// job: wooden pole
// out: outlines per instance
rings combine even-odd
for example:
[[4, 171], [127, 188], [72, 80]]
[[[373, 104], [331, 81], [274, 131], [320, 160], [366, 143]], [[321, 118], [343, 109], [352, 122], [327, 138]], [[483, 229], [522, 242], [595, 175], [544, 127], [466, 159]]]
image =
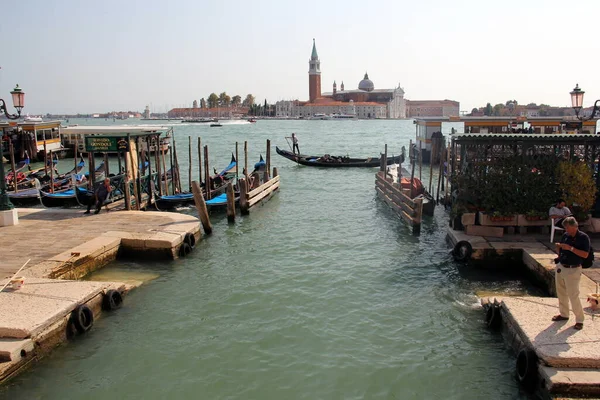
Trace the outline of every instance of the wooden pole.
[[265, 180], [266, 181], [270, 180], [269, 179], [270, 169], [271, 162], [270, 164], [271, 145], [270, 139], [267, 139], [266, 158], [266, 172], [267, 176]]
[[278, 175], [278, 171], [277, 167], [273, 167], [273, 178], [277, 177]]
[[438, 139], [439, 143], [438, 149], [439, 151], [439, 157], [440, 161], [439, 164], [438, 179], [438, 183], [436, 195], [436, 203], [439, 203], [439, 199], [440, 189], [442, 178], [443, 173], [442, 170], [442, 165], [441, 156], [443, 149], [441, 138]]
[[446, 203], [446, 201], [449, 196], [449, 191], [450, 161], [450, 140], [447, 144], [446, 154], [445, 161], [446, 162], [445, 169], [446, 172], [445, 177], [446, 185], [446, 189], [444, 193], [444, 203]]
[[146, 152], [148, 159], [148, 173], [147, 178], [146, 178], [148, 183], [147, 188], [149, 197], [148, 204], [154, 204], [154, 200], [155, 190], [153, 190], [152, 184], [153, 180], [152, 175], [152, 168], [150, 160], [150, 146], [151, 142], [149, 142], [151, 136], [147, 136], [149, 137], [146, 137]]
[[198, 212], [199, 218], [203, 227], [205, 233], [209, 236], [212, 232], [212, 226], [209, 218], [208, 213], [200, 185], [197, 181], [192, 181], [192, 190], [195, 204]]
[[236, 165], [235, 169], [236, 177], [236, 183], [239, 179], [239, 167], [238, 169], [239, 164], [238, 147], [238, 143], [236, 140], [235, 147], [235, 151]]
[[244, 156], [245, 158], [244, 163], [245, 178], [247, 183], [249, 175], [248, 168], [248, 144], [246, 140], [244, 143]]
[[155, 162], [157, 177], [159, 196], [163, 196], [162, 179], [162, 170], [161, 166], [159, 149], [160, 145], [160, 139], [159, 135], [155, 135], [154, 139], [155, 147], [155, 153], [154, 151], [155, 158]]
[[227, 201], [227, 216], [228, 222], [235, 222], [235, 196], [232, 183], [231, 184], [231, 180], [227, 185], [226, 191]]
[[247, 215], [248, 213], [248, 201], [247, 194], [249, 190], [247, 186], [247, 181], [245, 178], [241, 178], [239, 182], [240, 190], [240, 195], [239, 200], [240, 210], [242, 215]]
[[[134, 196], [136, 200], [136, 204], [135, 209], [138, 210], [140, 209], [140, 205], [139, 198], [140, 198], [138, 190], [136, 173], [137, 169], [138, 166], [135, 165], [135, 161], [133, 155], [132, 148], [132, 142], [129, 134], [128, 133], [127, 138], [129, 144], [129, 155], [131, 167], [131, 175], [133, 180]], [[137, 154], [137, 150], [136, 148], [136, 152]]]
[[202, 148], [201, 139], [202, 138], [198, 137], [198, 162], [199, 174], [198, 178], [200, 183], [202, 183], [203, 176], [202, 175]]
[[205, 187], [206, 199], [209, 200], [211, 199], [211, 195], [212, 187], [210, 175], [209, 164], [208, 151], [208, 147], [206, 144], [204, 147], [204, 163], [205, 183]]
[[[14, 154], [14, 147], [11, 139], [9, 142], [9, 150], [11, 166], [13, 173], [14, 192], [17, 193], [18, 191], [18, 183], [17, 181], [18, 175], [16, 171], [15, 159]], [[3, 161], [1, 160], [0, 160], [1, 163]], [[1, 158], [2, 154], [0, 154]]]
[[108, 177], [109, 177], [110, 174], [109, 163], [108, 153], [105, 152], [104, 155], [104, 168], [105, 176]]
[[411, 167], [410, 189], [410, 198], [413, 199], [414, 197], [414, 182], [413, 184], [415, 169], [416, 161], [414, 157], [413, 158], [414, 152], [411, 140], [410, 147], [410, 151], [408, 152], [412, 155], [409, 158], [411, 161], [412, 166]]
[[142, 156], [143, 154], [143, 150], [141, 147], [141, 138], [138, 136], [135, 141], [136, 145], [136, 155], [137, 163], [133, 167], [136, 172], [135, 182], [135, 186], [137, 189], [136, 197], [137, 199], [137, 210], [140, 210], [142, 206], [142, 194], [143, 196], [141, 185], [141, 180], [145, 170], [144, 166], [145, 162]]
[[[47, 148], [45, 140], [44, 141], [44, 173], [46, 177], [48, 174], [47, 168], [48, 166], [48, 157]], [[76, 165], [76, 160], [75, 163]]]
[[419, 153], [418, 157], [419, 161], [419, 180], [423, 181], [422, 180], [422, 141], [419, 141]]
[[188, 136], [188, 145], [189, 149], [188, 154], [189, 163], [188, 176], [188, 184], [189, 182], [188, 188], [191, 192], [192, 172], [192, 143], [191, 136]]
[[90, 163], [88, 168], [89, 170], [89, 178], [91, 182], [92, 188], [93, 190], [95, 187], [95, 162], [94, 154], [91, 152], [90, 152], [92, 155], [90, 159]]
[[75, 136], [74, 151], [74, 166], [75, 170], [77, 168], [78, 144], [78, 136], [80, 135], [73, 135]]
[[176, 185], [180, 193], [182, 192], [181, 187], [181, 181], [180, 168], [179, 166], [177, 153], [176, 146], [176, 141], [174, 137], [173, 142], [173, 155], [174, 165], [177, 172], [177, 180]]
[[[165, 193], [168, 197], [169, 194], [168, 181], [168, 173], [167, 175], [168, 170], [166, 168], [165, 154], [163, 146], [161, 144], [160, 149], [162, 157], [164, 181], [165, 189]], [[161, 186], [162, 184], [163, 178], [161, 175]], [[170, 174], [173, 174], [172, 170]]]
[[177, 172], [175, 168], [174, 169], [173, 155], [174, 137], [173, 139], [173, 144], [170, 146], [169, 151], [170, 163], [170, 167], [172, 178], [171, 186], [173, 195], [177, 193], [176, 187], [177, 189]]
[[52, 152], [51, 150], [49, 154], [52, 164], [50, 167], [50, 175], [51, 179], [50, 184], [50, 193], [54, 193], [54, 167], [52, 159]]
[[[430, 168], [429, 181], [428, 189], [429, 187], [428, 193], [430, 194], [432, 193], [432, 189], [433, 169], [433, 163], [430, 156], [430, 161], [429, 166]], [[429, 154], [434, 154], [435, 144], [437, 140], [436, 138], [432, 138], [431, 147], [431, 153]]]
[[[131, 194], [129, 182], [129, 170], [128, 163], [126, 157], [127, 157], [127, 153], [125, 152], [123, 156], [125, 164], [124, 166], [125, 168], [125, 175], [122, 180], [124, 182], [124, 186], [125, 204], [126, 210], [131, 210]], [[129, 137], [128, 138], [128, 147], [130, 146]]]

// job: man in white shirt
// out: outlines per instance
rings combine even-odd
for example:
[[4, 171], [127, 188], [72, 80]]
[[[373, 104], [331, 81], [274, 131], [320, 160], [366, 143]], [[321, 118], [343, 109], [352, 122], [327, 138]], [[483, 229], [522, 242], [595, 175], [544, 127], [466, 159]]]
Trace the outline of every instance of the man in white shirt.
[[553, 219], [554, 225], [562, 228], [562, 223], [565, 218], [572, 215], [570, 209], [566, 206], [566, 202], [562, 199], [558, 199], [557, 204], [549, 209], [549, 216]]

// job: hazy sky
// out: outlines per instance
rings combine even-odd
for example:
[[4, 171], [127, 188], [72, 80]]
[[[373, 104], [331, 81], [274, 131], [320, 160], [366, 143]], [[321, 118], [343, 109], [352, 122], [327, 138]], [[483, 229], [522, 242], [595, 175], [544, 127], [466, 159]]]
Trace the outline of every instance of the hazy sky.
[[556, 1], [552, 0], [444, 1], [431, 0], [411, 1], [394, 0], [358, 1], [303, 0], [299, 1], [234, 0], [154, 1], [21, 0], [2, 2], [0, 29], [3, 47], [0, 53], [0, 97], [10, 102], [10, 91], [18, 82], [27, 94], [25, 112], [32, 114], [45, 113], [104, 112], [114, 110], [142, 110], [149, 104], [156, 113], [172, 107], [191, 106], [193, 100], [224, 91], [231, 95], [253, 93], [258, 100], [308, 99], [308, 62], [314, 37], [321, 61], [323, 91], [330, 91], [334, 79], [340, 84], [343, 79], [347, 89], [355, 89], [366, 70], [377, 88], [390, 88], [402, 83], [408, 99], [452, 99], [460, 101], [462, 111], [476, 106], [516, 99], [521, 103], [542, 102], [557, 105], [570, 105], [569, 92], [577, 82], [586, 91], [585, 106], [600, 98], [598, 27], [600, 0]]

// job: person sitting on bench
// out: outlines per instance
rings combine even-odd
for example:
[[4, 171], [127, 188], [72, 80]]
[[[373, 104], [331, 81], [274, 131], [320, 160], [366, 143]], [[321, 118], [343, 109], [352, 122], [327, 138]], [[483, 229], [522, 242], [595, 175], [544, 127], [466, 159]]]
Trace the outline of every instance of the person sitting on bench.
[[562, 223], [566, 217], [573, 215], [570, 210], [566, 205], [566, 202], [562, 199], [558, 199], [556, 205], [550, 208], [549, 215], [553, 220], [554, 225], [558, 227], [563, 228]]

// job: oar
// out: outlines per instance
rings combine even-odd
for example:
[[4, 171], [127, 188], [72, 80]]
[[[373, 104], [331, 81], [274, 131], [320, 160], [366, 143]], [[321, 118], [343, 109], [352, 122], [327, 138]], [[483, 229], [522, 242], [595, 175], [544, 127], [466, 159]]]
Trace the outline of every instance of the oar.
[[30, 261], [32, 259], [28, 259], [22, 267], [18, 270], [0, 290], [1, 293], [8, 285], [17, 275]]

